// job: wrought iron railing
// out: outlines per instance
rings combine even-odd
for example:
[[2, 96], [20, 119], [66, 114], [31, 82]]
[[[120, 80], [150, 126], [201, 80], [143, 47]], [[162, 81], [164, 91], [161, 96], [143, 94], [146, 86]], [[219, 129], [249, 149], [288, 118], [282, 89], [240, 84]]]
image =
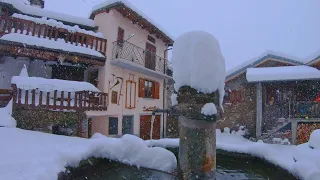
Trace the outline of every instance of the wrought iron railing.
[[117, 41], [113, 42], [113, 52], [112, 54], [113, 60], [120, 59], [126, 60], [137, 64], [154, 71], [160, 72], [166, 75], [169, 70], [168, 67], [168, 60], [155, 54], [155, 53], [145, 49], [139, 47], [135, 45], [125, 41], [125, 42], [124, 42]]
[[5, 34], [12, 33], [18, 33], [41, 38], [47, 38], [51, 40], [57, 41], [59, 38], [64, 39], [66, 43], [74, 44], [76, 46], [80, 46], [90, 48], [105, 54], [107, 49], [107, 40], [102, 38], [78, 32], [70, 32], [66, 29], [58, 28], [44, 24], [38, 24], [32, 21], [9, 16], [1, 15], [0, 18], [0, 37]]

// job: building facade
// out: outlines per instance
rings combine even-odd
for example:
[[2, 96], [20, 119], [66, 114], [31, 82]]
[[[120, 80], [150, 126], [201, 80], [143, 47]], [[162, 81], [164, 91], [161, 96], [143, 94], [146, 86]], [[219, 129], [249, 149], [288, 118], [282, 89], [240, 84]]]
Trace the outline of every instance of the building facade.
[[[123, 0], [118, 2], [110, 4], [103, 3], [94, 8], [91, 16], [99, 30], [108, 40], [107, 61], [103, 69], [100, 69], [99, 76], [99, 88], [109, 94], [109, 104], [107, 116], [101, 116], [93, 120], [93, 131], [102, 133], [109, 136], [120, 136], [124, 134], [134, 134], [144, 139], [149, 139], [152, 120], [152, 111], [156, 109], [162, 109], [167, 108], [166, 88], [166, 79], [171, 79], [167, 72], [168, 66], [168, 47], [174, 42], [170, 37], [153, 24], [149, 18], [132, 9], [137, 9]], [[157, 114], [153, 126], [153, 138], [157, 139], [165, 135], [166, 114]]]

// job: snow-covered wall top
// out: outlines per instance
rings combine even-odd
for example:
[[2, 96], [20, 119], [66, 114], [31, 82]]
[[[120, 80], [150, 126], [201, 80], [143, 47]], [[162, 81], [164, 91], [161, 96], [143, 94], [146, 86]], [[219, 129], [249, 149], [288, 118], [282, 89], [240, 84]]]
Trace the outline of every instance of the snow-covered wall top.
[[32, 21], [38, 24], [43, 24], [48, 25], [54, 27], [66, 29], [70, 32], [75, 33], [73, 32], [78, 32], [93, 36], [99, 37], [100, 38], [104, 38], [102, 33], [101, 32], [95, 33], [97, 32], [90, 31], [83, 29], [81, 29], [78, 25], [72, 26], [66, 25], [59, 21], [57, 21], [54, 19], [48, 19], [47, 17], [37, 18], [21, 14], [20, 14], [15, 13], [11, 16], [14, 17], [21, 19]]
[[28, 90], [37, 89], [41, 91], [50, 92], [55, 90], [60, 91], [74, 92], [79, 91], [89, 91], [100, 92], [100, 90], [98, 89], [93, 85], [87, 82], [70, 81], [66, 80], [52, 79], [48, 79], [37, 77], [16, 76], [12, 76], [11, 83], [17, 85], [17, 88]]
[[121, 3], [123, 4], [138, 14], [144, 18], [150, 23], [154, 25], [156, 27], [161, 31], [166, 34], [169, 38], [174, 39], [165, 29], [158, 24], [151, 18], [149, 17], [140, 10], [135, 6], [126, 0], [106, 0], [92, 7], [92, 13], [99, 10], [100, 9], [110, 6], [117, 3]]
[[77, 24], [84, 25], [90, 27], [94, 27], [94, 21], [90, 19], [78, 17], [60, 13], [55, 12], [46, 10], [28, 5], [28, 4], [23, 3], [23, 1], [19, 0], [0, 0], [0, 2], [10, 4], [15, 8], [25, 14], [37, 16], [42, 17], [46, 17], [63, 21]]
[[191, 31], [184, 34], [177, 38], [173, 46], [172, 58], [173, 76], [175, 83], [175, 89], [178, 91], [180, 87], [187, 85], [204, 93], [211, 93], [219, 90], [220, 102], [221, 106], [224, 94], [224, 85], [226, 74], [225, 61], [223, 56], [221, 52], [219, 42], [209, 33], [201, 31]]
[[298, 80], [319, 79], [320, 79], [320, 72], [318, 69], [308, 66], [284, 66], [282, 67], [275, 67], [255, 68], [248, 68], [247, 70], [246, 77], [249, 83], [250, 82], [255, 82], [274, 81], [283, 81]]
[[89, 48], [80, 46], [76, 46], [65, 42], [65, 40], [61, 39], [57, 39], [57, 41], [47, 39], [43, 38], [39, 38], [35, 36], [30, 36], [22, 34], [16, 33], [10, 33], [12, 34], [7, 34], [1, 37], [0, 39], [15, 42], [21, 43], [29, 45], [33, 45], [39, 47], [43, 47], [53, 49], [63, 50], [63, 51], [80, 53], [98, 57], [105, 57], [99, 52]]

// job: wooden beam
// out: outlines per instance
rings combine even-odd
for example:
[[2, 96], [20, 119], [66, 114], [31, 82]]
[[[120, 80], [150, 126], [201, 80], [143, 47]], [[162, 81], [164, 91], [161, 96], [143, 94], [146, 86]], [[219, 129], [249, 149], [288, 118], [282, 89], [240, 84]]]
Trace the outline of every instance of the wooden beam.
[[256, 104], [257, 112], [256, 129], [256, 137], [257, 139], [261, 139], [262, 129], [262, 85], [260, 81], [256, 86], [257, 88], [257, 102], [256, 100], [257, 106]]

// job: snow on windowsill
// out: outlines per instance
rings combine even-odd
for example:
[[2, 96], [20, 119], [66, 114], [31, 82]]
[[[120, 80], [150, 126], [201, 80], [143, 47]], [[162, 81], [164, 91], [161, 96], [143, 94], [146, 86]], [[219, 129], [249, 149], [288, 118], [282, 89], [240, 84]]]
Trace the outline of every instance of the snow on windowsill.
[[77, 32], [93, 36], [101, 38], [104, 38], [103, 34], [100, 32], [95, 32], [82, 29], [77, 25], [73, 26], [66, 25], [61, 22], [54, 19], [48, 19], [47, 17], [37, 18], [21, 14], [17, 14], [15, 13], [11, 16], [14, 17], [21, 19], [32, 21], [38, 24], [43, 24], [48, 25], [54, 27], [66, 29], [70, 32], [73, 33]]
[[24, 44], [31, 45], [53, 49], [56, 49], [64, 51], [79, 53], [99, 57], [105, 57], [99, 52], [89, 48], [81, 46], [77, 46], [72, 44], [66, 43], [65, 40], [61, 39], [57, 39], [57, 41], [51, 40], [47, 38], [40, 38], [33, 36], [26, 35], [17, 33], [12, 33], [2, 36], [0, 39]]

